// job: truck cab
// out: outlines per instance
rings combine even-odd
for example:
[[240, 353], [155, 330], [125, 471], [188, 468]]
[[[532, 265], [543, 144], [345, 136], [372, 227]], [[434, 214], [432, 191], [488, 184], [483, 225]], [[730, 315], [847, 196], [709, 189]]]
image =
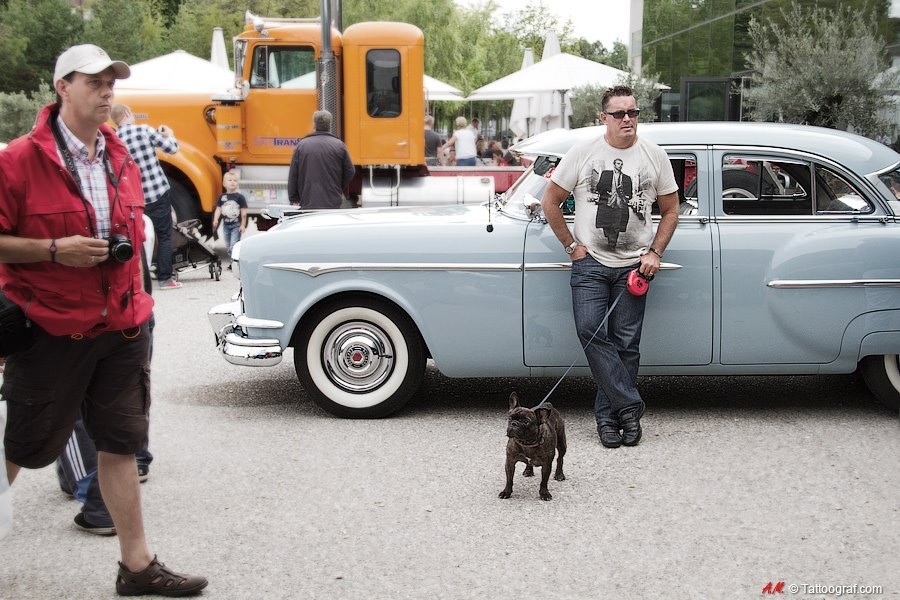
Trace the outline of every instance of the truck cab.
[[121, 91], [116, 100], [130, 105], [138, 123], [171, 125], [180, 143], [178, 154], [159, 156], [172, 184], [172, 201], [178, 219], [199, 218], [208, 220], [221, 190], [222, 173], [235, 168], [252, 216], [262, 215], [270, 204], [288, 204], [287, 181], [290, 159], [298, 141], [313, 130], [312, 114], [322, 107], [334, 113], [333, 133], [345, 141], [357, 171], [345, 206], [378, 206], [415, 203], [480, 202], [492, 199], [495, 183], [491, 176], [477, 177], [429, 177], [424, 158], [424, 37], [420, 29], [407, 23], [369, 22], [352, 25], [342, 33], [333, 27], [323, 27], [320, 19], [263, 19], [249, 14], [245, 28], [234, 40], [235, 86], [216, 95], [174, 92]]

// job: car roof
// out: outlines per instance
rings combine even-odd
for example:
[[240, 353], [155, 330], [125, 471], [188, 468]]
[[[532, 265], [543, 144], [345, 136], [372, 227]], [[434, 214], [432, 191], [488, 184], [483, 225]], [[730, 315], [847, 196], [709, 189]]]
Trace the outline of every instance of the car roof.
[[[676, 146], [719, 145], [731, 147], [774, 148], [801, 151], [829, 158], [857, 172], [866, 174], [880, 172], [900, 163], [900, 154], [877, 141], [844, 131], [811, 126], [776, 123], [738, 122], [683, 122], [679, 123], [640, 123], [638, 135], [661, 146]], [[538, 134], [513, 146], [513, 151], [528, 155], [563, 156], [575, 143], [588, 139], [599, 138], [605, 132], [605, 126], [593, 126], [571, 130], [557, 129]]]

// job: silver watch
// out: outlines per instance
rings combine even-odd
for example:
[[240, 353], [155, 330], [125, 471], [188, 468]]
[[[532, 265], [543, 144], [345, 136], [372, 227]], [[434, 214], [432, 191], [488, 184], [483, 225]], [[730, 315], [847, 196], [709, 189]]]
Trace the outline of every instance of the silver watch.
[[565, 252], [570, 255], [574, 252], [575, 248], [579, 245], [577, 241], [578, 240], [574, 241], [569, 245], [565, 247]]

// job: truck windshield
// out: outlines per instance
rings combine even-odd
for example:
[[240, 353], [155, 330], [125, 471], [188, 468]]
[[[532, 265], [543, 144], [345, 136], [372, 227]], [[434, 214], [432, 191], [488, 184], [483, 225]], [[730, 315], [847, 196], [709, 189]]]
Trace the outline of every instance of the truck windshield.
[[250, 84], [251, 88], [267, 88], [316, 89], [316, 66], [314, 49], [310, 47], [264, 46], [258, 46], [254, 49]]

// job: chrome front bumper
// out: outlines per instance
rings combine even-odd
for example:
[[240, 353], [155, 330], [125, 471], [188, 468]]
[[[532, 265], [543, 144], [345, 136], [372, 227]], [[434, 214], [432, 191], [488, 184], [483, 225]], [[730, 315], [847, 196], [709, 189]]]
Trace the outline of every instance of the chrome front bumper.
[[278, 339], [271, 338], [250, 338], [248, 332], [250, 328], [261, 329], [283, 329], [283, 323], [275, 321], [249, 318], [243, 315], [240, 301], [236, 300], [228, 303], [217, 305], [208, 311], [208, 316], [216, 337], [217, 348], [228, 363], [237, 365], [265, 367], [277, 365], [282, 361], [283, 351]]

